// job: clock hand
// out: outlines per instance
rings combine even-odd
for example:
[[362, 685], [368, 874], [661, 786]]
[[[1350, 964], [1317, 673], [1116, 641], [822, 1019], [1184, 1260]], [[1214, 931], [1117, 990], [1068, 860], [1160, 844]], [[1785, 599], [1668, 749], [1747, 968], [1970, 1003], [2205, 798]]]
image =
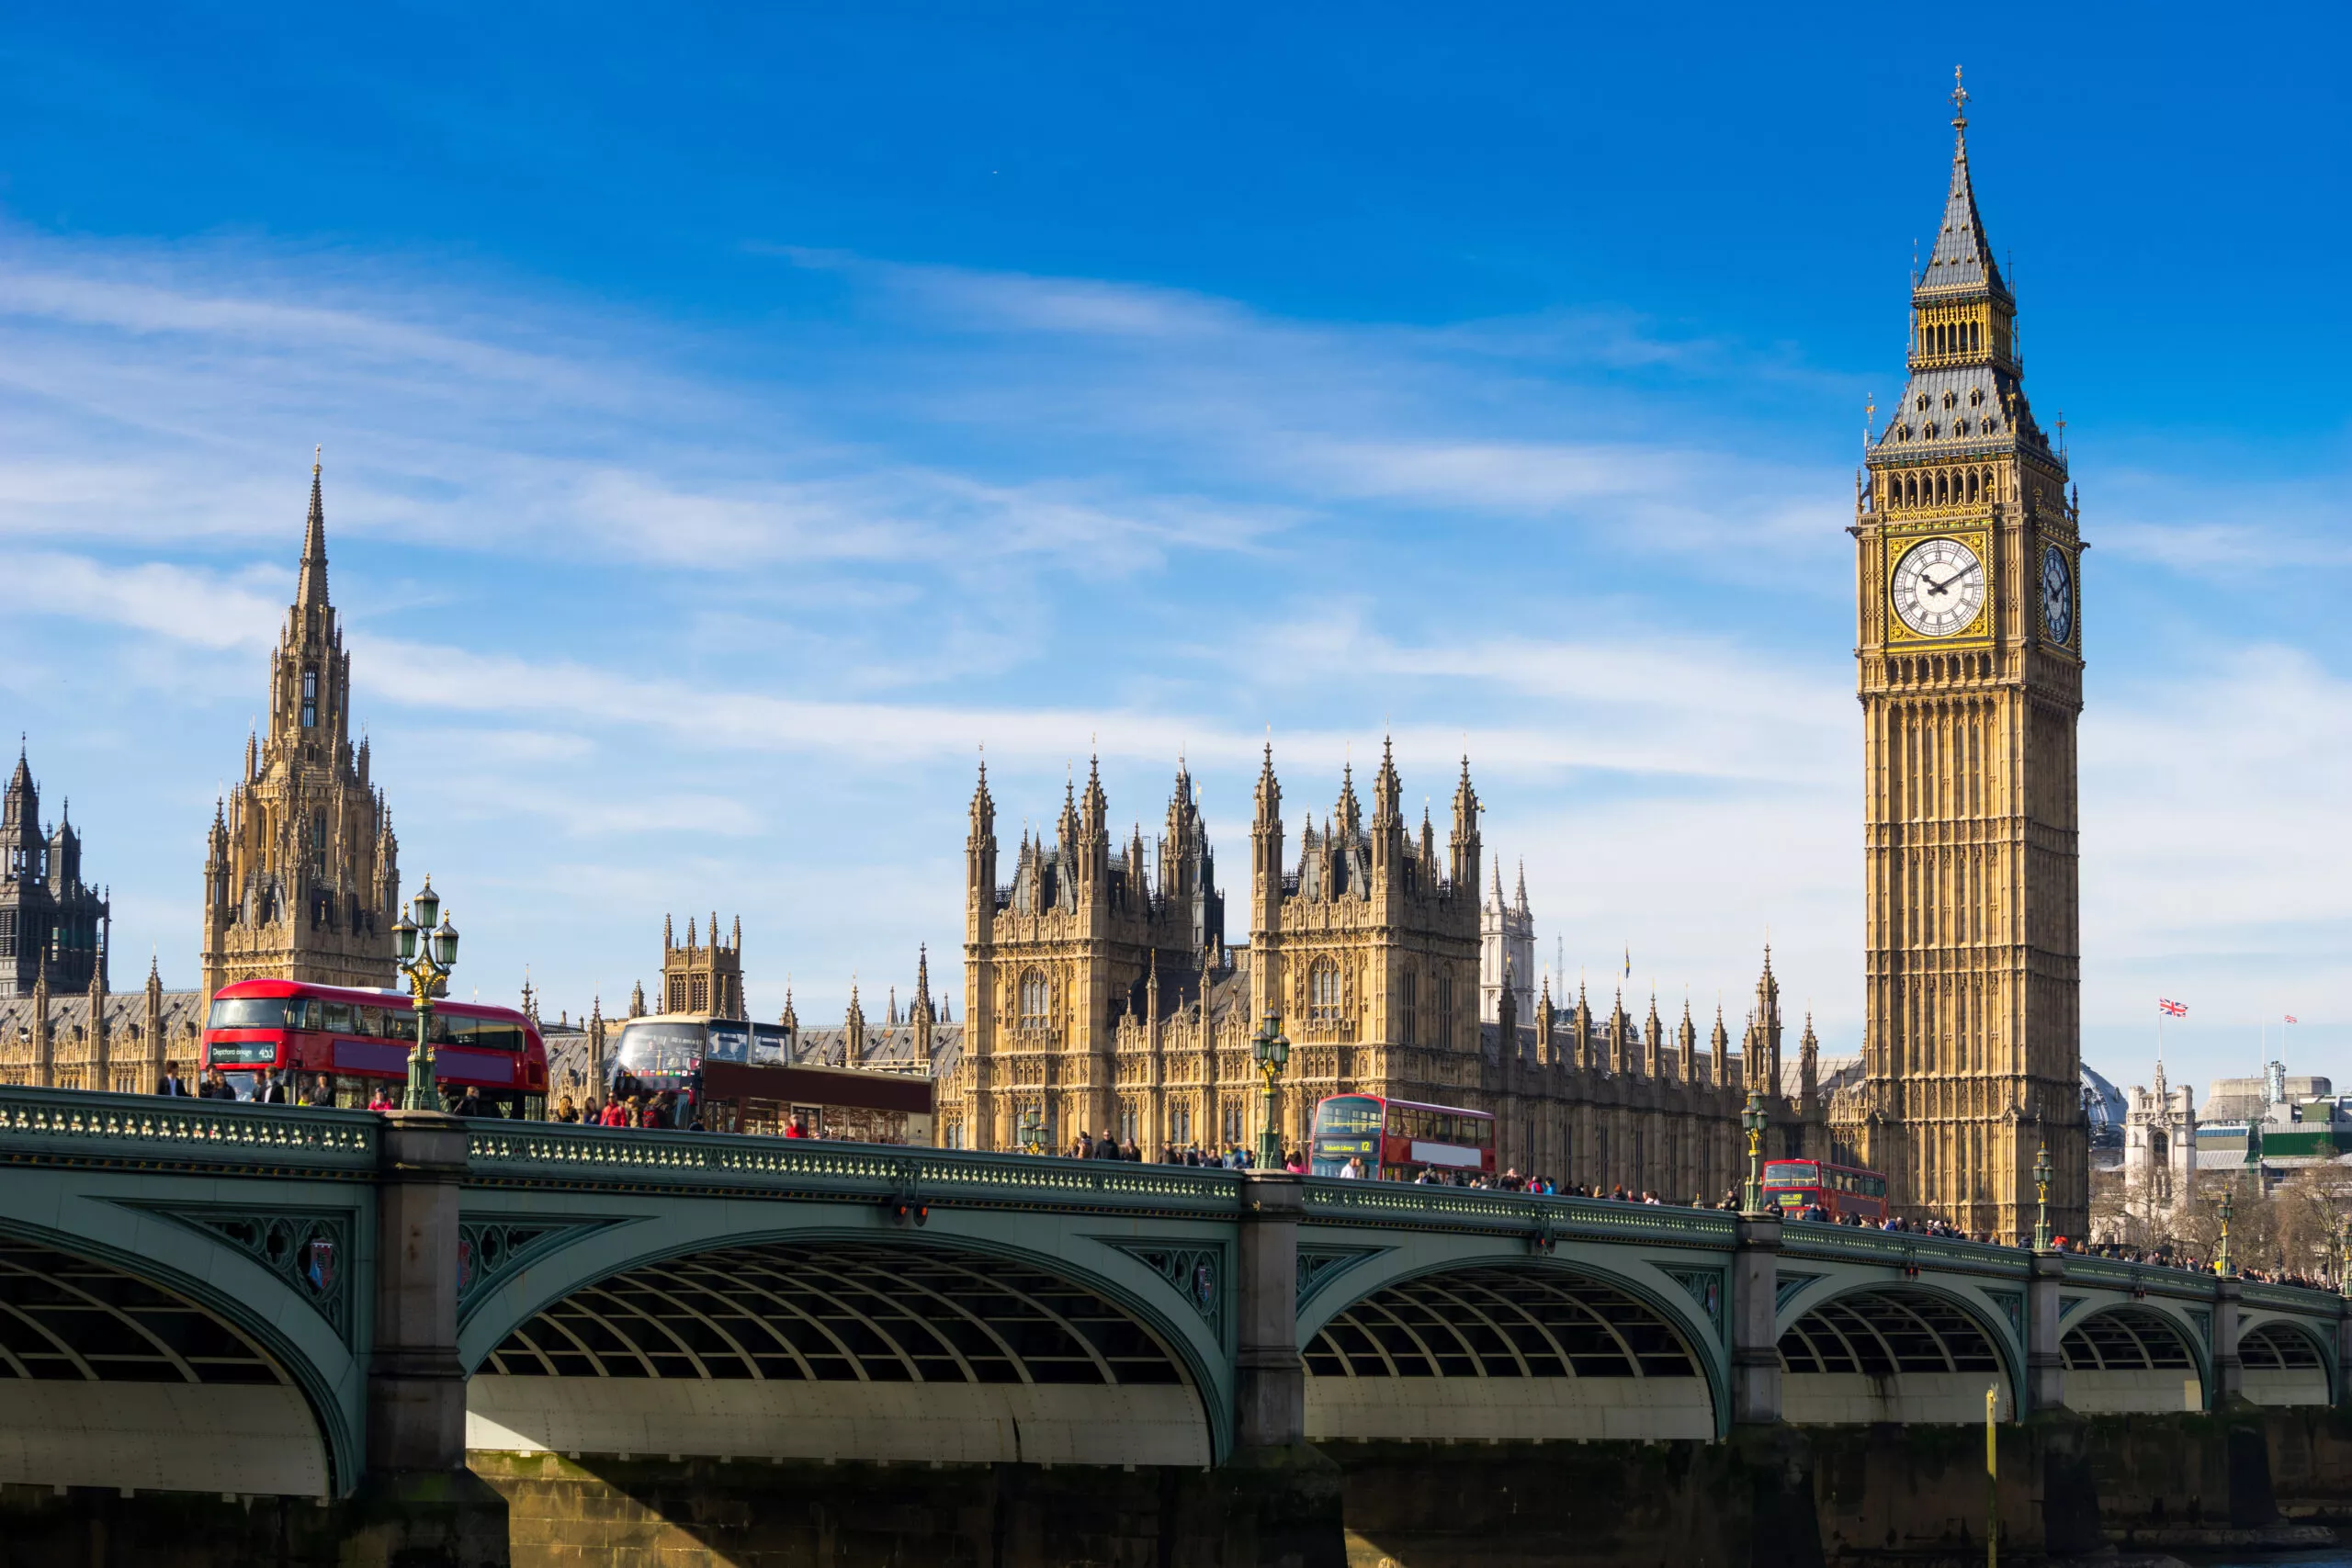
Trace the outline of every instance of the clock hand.
[[1955, 584], [1971, 575], [1977, 570], [1974, 566], [1962, 569], [1939, 584], [1922, 574], [1922, 581], [1926, 582], [1932, 593], [1941, 595]]

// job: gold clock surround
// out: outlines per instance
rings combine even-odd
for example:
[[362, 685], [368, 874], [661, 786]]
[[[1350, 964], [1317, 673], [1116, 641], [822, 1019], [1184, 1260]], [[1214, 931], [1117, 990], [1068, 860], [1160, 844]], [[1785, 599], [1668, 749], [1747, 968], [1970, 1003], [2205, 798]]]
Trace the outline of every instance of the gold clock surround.
[[[1972, 526], [1959, 527], [1939, 525], [1887, 533], [1881, 573], [1881, 610], [1886, 619], [1885, 637], [1887, 643], [1950, 648], [1990, 641], [1994, 634], [1994, 608], [1997, 595], [1991, 590], [1995, 568], [1990, 525], [1981, 520]], [[1914, 547], [1928, 540], [1950, 538], [1973, 550], [1987, 578], [1987, 591], [1975, 617], [1962, 630], [1939, 637], [1917, 632], [1906, 624], [1894, 604], [1894, 579], [1903, 560]]]

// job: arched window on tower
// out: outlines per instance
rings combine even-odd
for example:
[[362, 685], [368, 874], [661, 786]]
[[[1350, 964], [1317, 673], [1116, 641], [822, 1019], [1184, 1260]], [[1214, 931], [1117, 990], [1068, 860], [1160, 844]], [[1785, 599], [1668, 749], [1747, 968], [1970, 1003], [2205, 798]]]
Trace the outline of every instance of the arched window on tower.
[[1334, 960], [1326, 957], [1314, 960], [1308, 973], [1308, 1014], [1311, 1021], [1326, 1023], [1337, 1021], [1340, 1014], [1339, 969]]
[[306, 670], [302, 675], [301, 727], [307, 729], [315, 727], [317, 715], [318, 678], [316, 671]]
[[1400, 976], [1396, 1036], [1397, 1043], [1409, 1046], [1416, 1043], [1419, 999], [1418, 971], [1408, 967]]
[[1042, 970], [1033, 968], [1024, 972], [1020, 980], [1018, 992], [1019, 1025], [1025, 1030], [1043, 1030], [1048, 1022], [1049, 985]]

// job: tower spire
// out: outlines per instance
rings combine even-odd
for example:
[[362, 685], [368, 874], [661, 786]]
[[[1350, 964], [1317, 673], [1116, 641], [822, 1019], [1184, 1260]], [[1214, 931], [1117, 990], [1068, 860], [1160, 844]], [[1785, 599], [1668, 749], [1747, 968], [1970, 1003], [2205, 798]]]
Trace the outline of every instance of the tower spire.
[[305, 606], [328, 603], [327, 557], [325, 549], [322, 479], [321, 447], [314, 447], [313, 482], [311, 492], [303, 557], [300, 565], [296, 604]]
[[1985, 289], [2008, 300], [2011, 297], [1992, 253], [1973, 194], [1965, 136], [1968, 120], [1964, 111], [1969, 96], [1960, 84], [1960, 69], [1956, 65], [1952, 125], [1955, 134], [1951, 175], [1942, 220], [1926, 266], [1917, 281], [1917, 291], [1940, 293], [1960, 289]]

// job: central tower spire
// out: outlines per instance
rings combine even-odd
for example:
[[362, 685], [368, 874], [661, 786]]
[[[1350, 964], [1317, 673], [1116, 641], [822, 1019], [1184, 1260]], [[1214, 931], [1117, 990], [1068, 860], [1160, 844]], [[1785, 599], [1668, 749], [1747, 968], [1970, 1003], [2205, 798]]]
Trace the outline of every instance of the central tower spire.
[[327, 558], [325, 550], [322, 480], [322, 447], [314, 446], [314, 460], [303, 554], [300, 564], [296, 604], [298, 609], [328, 604]]

